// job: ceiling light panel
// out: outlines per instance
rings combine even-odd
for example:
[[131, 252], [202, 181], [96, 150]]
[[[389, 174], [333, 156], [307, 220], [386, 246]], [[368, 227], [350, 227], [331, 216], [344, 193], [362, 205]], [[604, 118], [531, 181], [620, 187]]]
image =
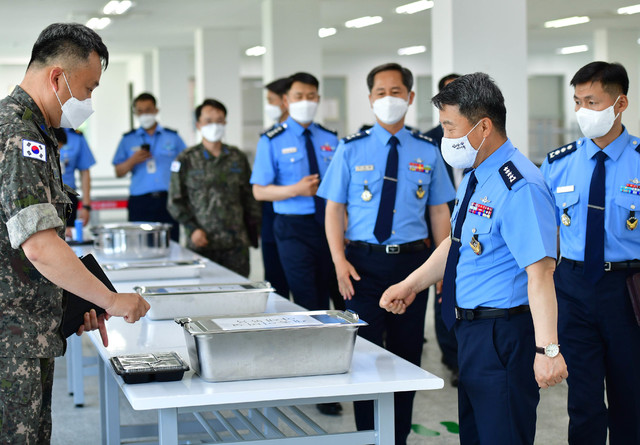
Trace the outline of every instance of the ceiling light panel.
[[398, 14], [412, 14], [429, 9], [433, 8], [434, 2], [430, 0], [421, 0], [403, 5], [396, 8], [395, 11]]
[[406, 55], [411, 55], [418, 54], [426, 52], [426, 46], [422, 45], [416, 45], [418, 46], [414, 46], [406, 47], [398, 49], [397, 54], [401, 56]]
[[255, 46], [246, 50], [245, 53], [248, 56], [261, 56], [265, 54], [266, 52], [266, 48], [262, 46]]
[[344, 22], [347, 28], [361, 28], [369, 26], [376, 24], [381, 23], [383, 20], [381, 16], [366, 16]]
[[111, 19], [107, 17], [97, 18], [99, 17], [92, 17], [86, 24], [86, 26], [92, 29], [97, 30], [101, 30], [103, 29], [111, 23]]
[[337, 33], [337, 29], [332, 27], [330, 28], [320, 28], [318, 31], [318, 35], [321, 39], [322, 38], [328, 37], [336, 34]]
[[575, 46], [565, 47], [557, 49], [556, 52], [557, 54], [564, 55], [579, 53], [588, 51], [589, 47], [586, 45], [577, 45]]
[[123, 1], [116, 0], [112, 0], [105, 5], [103, 9], [103, 13], [109, 15], [117, 15], [124, 14], [133, 4], [133, 2], [129, 0], [121, 0]]
[[573, 16], [575, 17], [570, 17], [556, 20], [548, 21], [544, 23], [544, 28], [557, 28], [576, 25], [590, 22], [590, 18], [587, 16]]
[[640, 4], [635, 4], [637, 5], [633, 5], [617, 9], [617, 13], [622, 15], [623, 14], [629, 15], [633, 14], [640, 13]]

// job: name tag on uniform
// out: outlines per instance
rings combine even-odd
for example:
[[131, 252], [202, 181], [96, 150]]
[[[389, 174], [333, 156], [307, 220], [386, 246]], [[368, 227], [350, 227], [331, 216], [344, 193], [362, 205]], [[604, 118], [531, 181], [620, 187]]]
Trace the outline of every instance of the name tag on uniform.
[[355, 171], [358, 172], [369, 171], [373, 171], [374, 169], [374, 165], [362, 165], [358, 166], [355, 166]]
[[557, 193], [566, 193], [573, 192], [575, 188], [574, 185], [569, 185], [567, 186], [563, 186], [557, 187], [556, 192]]
[[296, 153], [298, 149], [296, 148], [298, 147], [290, 147], [288, 148], [283, 148], [281, 151], [282, 154], [287, 154]]

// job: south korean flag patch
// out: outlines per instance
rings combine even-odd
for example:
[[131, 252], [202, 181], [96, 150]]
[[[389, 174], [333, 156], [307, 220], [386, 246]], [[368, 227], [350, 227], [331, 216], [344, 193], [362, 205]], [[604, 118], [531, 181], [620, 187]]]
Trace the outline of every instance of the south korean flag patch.
[[23, 156], [26, 157], [36, 159], [41, 161], [46, 162], [47, 158], [46, 152], [46, 148], [44, 144], [34, 141], [23, 139], [22, 142], [22, 146]]
[[181, 162], [177, 161], [173, 161], [171, 164], [170, 169], [170, 171], [176, 173], [180, 171], [181, 166]]

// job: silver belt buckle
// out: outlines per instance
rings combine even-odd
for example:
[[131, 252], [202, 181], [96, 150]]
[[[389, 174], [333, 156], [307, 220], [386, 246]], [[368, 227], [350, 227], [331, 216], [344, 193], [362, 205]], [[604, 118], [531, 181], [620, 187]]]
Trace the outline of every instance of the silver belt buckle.
[[399, 254], [400, 252], [400, 246], [396, 244], [397, 245], [387, 245], [385, 246], [385, 250], [386, 254]]
[[607, 272], [612, 270], [612, 263], [610, 262], [605, 262], [604, 265], [604, 271]]
[[455, 307], [455, 317], [457, 320], [461, 320], [462, 318], [461, 311], [459, 307]]

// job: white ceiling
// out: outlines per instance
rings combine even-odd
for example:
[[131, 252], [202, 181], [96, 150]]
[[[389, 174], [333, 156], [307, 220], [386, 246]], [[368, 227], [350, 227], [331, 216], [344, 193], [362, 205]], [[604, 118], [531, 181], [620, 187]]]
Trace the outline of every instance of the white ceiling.
[[[194, 39], [194, 29], [201, 28], [236, 29], [240, 31], [240, 45], [244, 48], [260, 44], [261, 0], [137, 0], [130, 13], [121, 17], [115, 17], [112, 24], [100, 32], [108, 46], [112, 57], [132, 53], [147, 52], [156, 47], [177, 47], [192, 46]], [[298, 0], [321, 2], [321, 26], [338, 28], [338, 34], [322, 40], [324, 54], [344, 52], [369, 52], [394, 54], [399, 47], [423, 44], [430, 48], [430, 11], [425, 11], [411, 15], [396, 15], [393, 9], [411, 0]], [[556, 48], [581, 44], [592, 45], [594, 30], [605, 28], [636, 31], [640, 38], [640, 15], [620, 16], [615, 13], [617, 8], [630, 5], [640, 0], [527, 0], [529, 53], [554, 55]], [[107, 0], [0, 0], [0, 60], [28, 58], [30, 50], [40, 31], [49, 24], [58, 21], [74, 21], [85, 23], [90, 17], [99, 15]], [[586, 14], [593, 20], [589, 23], [555, 30], [543, 29], [543, 21]], [[358, 30], [344, 28], [344, 22], [365, 15], [380, 15], [385, 19], [381, 24]]]

